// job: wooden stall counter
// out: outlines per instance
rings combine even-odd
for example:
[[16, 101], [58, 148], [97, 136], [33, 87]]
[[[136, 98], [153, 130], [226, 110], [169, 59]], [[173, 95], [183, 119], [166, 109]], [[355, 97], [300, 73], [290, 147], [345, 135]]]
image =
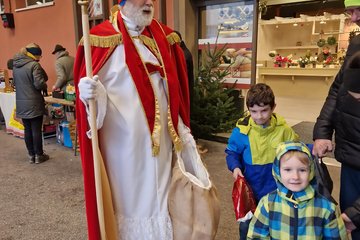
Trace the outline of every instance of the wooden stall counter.
[[44, 97], [46, 103], [59, 104], [66, 106], [76, 107], [75, 106], [75, 105], [74, 101], [69, 101], [65, 99], [54, 98], [51, 96], [46, 96], [48, 97]]

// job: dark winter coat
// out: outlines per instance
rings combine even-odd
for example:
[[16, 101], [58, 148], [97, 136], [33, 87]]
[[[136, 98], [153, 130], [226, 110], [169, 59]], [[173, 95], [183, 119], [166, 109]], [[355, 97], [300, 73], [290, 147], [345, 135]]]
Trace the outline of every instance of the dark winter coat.
[[345, 61], [330, 88], [329, 93], [315, 125], [313, 133], [313, 139], [332, 139], [333, 132], [335, 131], [335, 157], [338, 161], [360, 170], [360, 140], [360, 102], [356, 101], [353, 97], [349, 95], [343, 85], [344, 79], [343, 77], [347, 62], [352, 55], [358, 51], [360, 51], [360, 34], [359, 36], [354, 37], [349, 46], [346, 54]]
[[29, 119], [44, 115], [45, 113], [45, 102], [43, 97], [42, 92], [47, 90], [47, 76], [44, 70], [38, 62], [31, 58], [23, 54], [20, 53], [15, 55], [13, 63], [13, 79], [16, 89], [16, 114], [18, 118]]

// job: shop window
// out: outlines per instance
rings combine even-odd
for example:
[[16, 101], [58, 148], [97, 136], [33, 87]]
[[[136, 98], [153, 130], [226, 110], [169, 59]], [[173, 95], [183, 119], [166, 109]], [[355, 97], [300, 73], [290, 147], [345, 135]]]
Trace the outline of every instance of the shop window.
[[216, 44], [220, 47], [226, 45], [226, 49], [220, 59], [220, 68], [226, 69], [230, 70], [228, 75], [225, 77], [226, 83], [234, 83], [247, 85], [250, 84], [252, 75], [251, 70], [253, 59], [252, 52], [253, 32], [254, 2], [243, 1], [242, 2], [226, 3], [222, 4], [210, 5], [200, 8], [199, 21], [199, 38], [198, 43], [200, 60], [201, 58], [202, 52], [209, 44], [211, 48], [215, 49]]

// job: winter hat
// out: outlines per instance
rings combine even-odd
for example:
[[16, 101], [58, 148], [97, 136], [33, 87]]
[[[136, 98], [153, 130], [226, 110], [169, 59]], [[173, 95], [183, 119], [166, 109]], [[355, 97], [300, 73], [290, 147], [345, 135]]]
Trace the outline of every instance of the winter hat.
[[54, 51], [51, 53], [54, 54], [60, 51], [64, 51], [67, 49], [62, 46], [58, 44], [56, 44]]
[[27, 45], [27, 46], [20, 49], [20, 53], [25, 55], [35, 60], [35, 61], [39, 61], [41, 57], [42, 53], [42, 51], [38, 44], [32, 43], [31, 43]]
[[120, 6], [124, 6], [126, 2], [126, 0], [119, 0], [119, 4]]
[[345, 7], [345, 8], [356, 7], [360, 6], [360, 0], [346, 0], [344, 1]]
[[27, 52], [31, 53], [34, 56], [40, 56], [42, 55], [42, 51], [40, 47], [38, 47], [40, 46], [34, 43], [31, 43], [29, 44], [25, 47]]
[[360, 72], [360, 52], [358, 52], [352, 56], [349, 60], [349, 64], [348, 65], [346, 69], [345, 67], [343, 79], [344, 85], [346, 90], [357, 93], [360, 93], [360, 78], [359, 80]]

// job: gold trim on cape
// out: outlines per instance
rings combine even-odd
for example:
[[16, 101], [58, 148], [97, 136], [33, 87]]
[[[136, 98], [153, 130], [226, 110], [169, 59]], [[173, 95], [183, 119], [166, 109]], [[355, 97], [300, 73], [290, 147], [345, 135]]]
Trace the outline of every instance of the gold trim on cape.
[[[89, 39], [90, 37], [90, 45], [95, 47], [108, 48], [123, 44], [122, 34], [121, 33], [117, 33], [119, 34], [116, 34], [108, 36], [99, 36], [91, 34], [90, 33]], [[83, 39], [82, 37], [78, 45], [83, 45]]]
[[[168, 108], [167, 114], [168, 126], [168, 131], [174, 145], [176, 151], [181, 151], [182, 147], [182, 142], [180, 137], [175, 129], [172, 119], [170, 106], [171, 102], [170, 103], [171, 100], [169, 94], [167, 94], [168, 98], [168, 104], [167, 108]], [[164, 68], [164, 81], [166, 81], [167, 91], [165, 92], [169, 93], [169, 89], [168, 84], [169, 86], [167, 79], [167, 74], [165, 68], [165, 66], [161, 66]], [[161, 25], [158, 21], [155, 20], [161, 29], [164, 35], [166, 35]], [[177, 36], [179, 40], [181, 40], [180, 39], [176, 33], [171, 33], [171, 34], [167, 36], [168, 42], [169, 40], [168, 36], [173, 36], [173, 34]], [[162, 64], [164, 62], [161, 55], [160, 55]], [[171, 55], [171, 49], [169, 49], [170, 53]], [[155, 44], [157, 44], [156, 41]]]
[[181, 41], [180, 37], [174, 32], [173, 32], [166, 36], [167, 39], [171, 46], [172, 45], [176, 43], [180, 43]]
[[170, 108], [170, 105], [168, 105], [168, 111], [167, 115], [168, 123], [168, 131], [174, 145], [176, 151], [178, 152], [182, 150], [182, 142], [174, 127], [172, 120]]
[[158, 100], [156, 96], [155, 97], [155, 115], [154, 126], [153, 131], [151, 135], [152, 141], [152, 154], [153, 156], [157, 156], [159, 154], [160, 150], [160, 137], [161, 132], [160, 115], [160, 110]]
[[[134, 46], [139, 56], [150, 81], [152, 88], [154, 96], [155, 105], [155, 109], [154, 124], [153, 131], [151, 132], [149, 124], [148, 125], [149, 131], [151, 135], [152, 145], [152, 154], [154, 157], [158, 155], [160, 151], [160, 140], [161, 134], [160, 109], [157, 97], [155, 93], [153, 83], [151, 79], [150, 75], [146, 67], [145, 62], [139, 52], [139, 50], [135, 43], [133, 42]], [[125, 28], [129, 35], [130, 36], [128, 28], [124, 23]], [[143, 104], [142, 105], [142, 109], [145, 116], [147, 116], [146, 115]], [[137, 91], [137, 94], [141, 103], [141, 99]], [[137, 38], [132, 37], [131, 36], [132, 41]]]

